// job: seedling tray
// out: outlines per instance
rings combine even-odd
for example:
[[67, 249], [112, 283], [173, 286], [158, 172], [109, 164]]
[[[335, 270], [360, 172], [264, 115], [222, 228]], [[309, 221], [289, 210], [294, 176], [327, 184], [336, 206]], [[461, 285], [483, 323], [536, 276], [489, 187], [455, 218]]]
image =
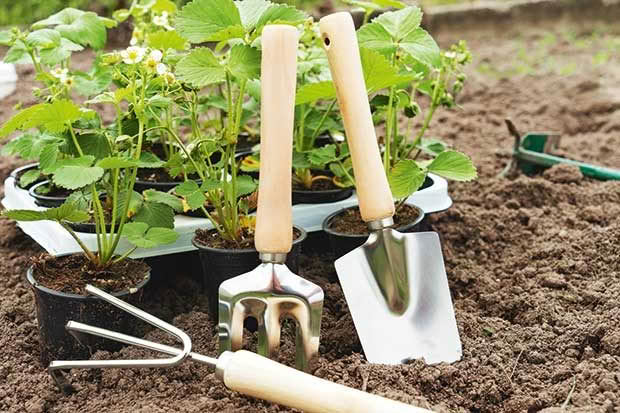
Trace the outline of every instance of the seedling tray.
[[[49, 253], [53, 256], [81, 251], [74, 239], [57, 223], [49, 221], [40, 222], [18, 222], [18, 226], [38, 243]], [[190, 251], [195, 249], [191, 243], [195, 230], [201, 228], [208, 229], [213, 227], [207, 218], [196, 218], [177, 215], [175, 219], [175, 229], [179, 234], [179, 238], [174, 244], [148, 249], [137, 249], [130, 257], [137, 258], [158, 256]], [[294, 224], [303, 228], [310, 232], [320, 231], [324, 219], [331, 213], [358, 203], [357, 196], [354, 194], [347, 199], [335, 203], [319, 204], [298, 204], [293, 207], [293, 218]], [[428, 175], [434, 182], [432, 186], [417, 192], [407, 200], [407, 204], [413, 204], [424, 210], [427, 214], [444, 210], [452, 206], [452, 201], [448, 194], [447, 180], [435, 175]], [[7, 209], [45, 209], [36, 205], [26, 190], [21, 189], [16, 186], [14, 177], [10, 177], [5, 180], [5, 196], [0, 203]], [[96, 235], [88, 233], [77, 233], [79, 237], [87, 247], [93, 250], [97, 249]], [[122, 238], [118, 248], [118, 253], [123, 253], [132, 247]]]

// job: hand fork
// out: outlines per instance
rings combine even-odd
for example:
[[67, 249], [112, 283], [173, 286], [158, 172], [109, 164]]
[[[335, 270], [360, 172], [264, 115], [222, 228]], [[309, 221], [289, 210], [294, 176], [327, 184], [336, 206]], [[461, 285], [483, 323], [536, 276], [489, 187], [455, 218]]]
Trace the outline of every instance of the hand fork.
[[310, 360], [318, 353], [321, 316], [324, 296], [321, 288], [291, 272], [284, 263], [292, 244], [292, 194], [291, 190], [292, 168], [292, 147], [296, 78], [296, 60], [298, 36], [296, 27], [284, 25], [266, 26], [262, 33], [261, 102], [261, 156], [255, 242], [262, 263], [254, 270], [223, 282], [219, 288], [219, 328], [220, 352], [240, 349], [242, 345], [243, 325], [244, 319], [250, 315], [258, 320], [258, 353], [268, 357], [274, 356], [280, 346], [280, 318], [285, 315], [292, 316], [297, 321], [296, 358], [296, 367], [307, 372]]
[[327, 381], [285, 366], [248, 351], [224, 352], [217, 359], [192, 352], [192, 341], [185, 332], [123, 301], [88, 284], [86, 291], [176, 337], [183, 343], [182, 349], [71, 321], [65, 327], [78, 339], [83, 334], [91, 334], [148, 349], [173, 356], [165, 359], [123, 360], [98, 360], [54, 361], [50, 363], [48, 370], [61, 391], [67, 394], [72, 392], [73, 388], [61, 372], [66, 369], [169, 367], [180, 365], [186, 358], [214, 367], [216, 376], [231, 390], [250, 396], [302, 410], [307, 413], [421, 413], [429, 411]]

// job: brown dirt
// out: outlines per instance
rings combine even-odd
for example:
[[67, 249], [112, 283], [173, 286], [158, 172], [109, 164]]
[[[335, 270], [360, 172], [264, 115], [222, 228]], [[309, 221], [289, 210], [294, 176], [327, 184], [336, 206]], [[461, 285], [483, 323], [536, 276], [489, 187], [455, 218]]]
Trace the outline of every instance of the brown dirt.
[[[244, 228], [243, 231], [242, 241], [236, 242], [224, 239], [220, 235], [217, 230], [213, 229], [209, 230], [201, 229], [196, 230], [195, 234], [196, 236], [196, 241], [210, 248], [235, 250], [246, 249], [254, 249], [254, 233]], [[293, 240], [298, 239], [301, 235], [300, 231], [294, 228], [293, 229]]]
[[[355, 208], [347, 209], [340, 215], [334, 218], [330, 223], [329, 228], [341, 234], [356, 234], [361, 235], [369, 233], [367, 224], [362, 219], [359, 208]], [[419, 213], [417, 209], [409, 205], [404, 204], [403, 206], [399, 208], [393, 218], [394, 220], [394, 228], [399, 228], [415, 221], [419, 217]]]
[[[521, 176], [511, 181], [495, 178], [507, 162], [512, 141], [502, 121], [511, 116], [520, 130], [556, 130], [563, 134], [562, 150], [578, 159], [620, 168], [620, 81], [617, 26], [599, 27], [589, 20], [583, 25], [529, 25], [525, 21], [495, 30], [438, 34], [442, 45], [459, 38], [467, 39], [476, 56], [461, 102], [462, 109], [438, 113], [428, 136], [438, 136], [471, 155], [479, 168], [480, 180], [469, 184], [450, 184], [454, 207], [430, 218], [434, 229], [441, 234], [446, 266], [464, 351], [462, 361], [449, 365], [427, 366], [420, 362], [397, 366], [370, 365], [365, 361], [339, 285], [328, 281], [333, 272], [331, 254], [302, 255], [299, 274], [320, 285], [326, 291], [320, 352], [313, 374], [339, 383], [440, 411], [503, 413], [557, 411], [567, 401], [567, 412], [620, 412], [620, 182], [600, 182], [585, 178], [573, 169], [557, 166], [536, 177]], [[70, 380], [79, 390], [72, 396], [62, 396], [54, 387], [43, 366], [37, 363], [38, 350], [33, 298], [21, 280], [30, 258], [41, 250], [9, 221], [0, 220], [0, 407], [5, 412], [294, 412], [289, 409], [229, 392], [207, 367], [189, 362], [172, 369], [73, 371]], [[166, 283], [147, 287], [144, 298], [144, 308], [188, 331], [199, 354], [215, 355], [218, 336], [211, 326], [204, 297], [182, 264]], [[284, 328], [280, 359], [290, 365], [294, 347], [293, 328]], [[117, 353], [95, 353], [95, 359], [146, 357], [148, 352], [127, 347]], [[0, 162], [0, 177], [4, 177], [21, 162], [4, 158]], [[172, 344], [171, 338], [151, 329], [142, 336]], [[11, 96], [0, 108], [0, 118], [5, 119], [16, 99]], [[255, 347], [257, 338], [249, 336], [246, 346]], [[607, 63], [599, 64], [602, 58], [599, 52], [609, 53]]]
[[85, 289], [86, 285], [90, 284], [109, 292], [118, 292], [128, 290], [136, 286], [142, 282], [149, 270], [145, 262], [127, 259], [112, 265], [104, 270], [98, 268], [82, 254], [78, 254], [60, 257], [52, 257], [47, 254], [42, 254], [31, 259], [34, 269], [34, 278], [42, 285], [56, 291], [81, 295], [87, 295]]

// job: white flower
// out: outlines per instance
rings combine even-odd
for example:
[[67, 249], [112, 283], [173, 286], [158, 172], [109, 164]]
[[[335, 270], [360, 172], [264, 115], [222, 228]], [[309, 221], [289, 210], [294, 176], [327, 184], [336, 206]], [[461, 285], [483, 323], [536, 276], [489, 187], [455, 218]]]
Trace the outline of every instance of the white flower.
[[61, 82], [69, 89], [73, 87], [74, 83], [74, 81], [73, 77], [68, 76], [64, 76], [66, 77], [61, 78]]
[[167, 84], [170, 85], [174, 83], [176, 79], [174, 74], [171, 72], [167, 72], [163, 75], [164, 77], [164, 79]]
[[168, 69], [166, 65], [162, 63], [159, 63], [156, 68], [156, 70], [158, 74], [163, 76], [164, 75], [168, 72]]
[[154, 72], [159, 70], [158, 67], [162, 64], [161, 62], [163, 55], [162, 51], [157, 50], [153, 50], [149, 55], [144, 64], [149, 71]]
[[140, 63], [143, 59], [146, 53], [146, 49], [135, 46], [132, 46], [121, 52], [121, 55], [125, 64], [130, 64], [128, 65]]
[[164, 11], [161, 16], [154, 16], [152, 20], [153, 24], [166, 28], [168, 30], [172, 30], [174, 29], [170, 26], [168, 17], [168, 13]]
[[138, 43], [138, 39], [134, 36], [133, 35], [130, 41], [130, 45], [133, 46], [137, 45]]
[[153, 50], [152, 50], [149, 56], [151, 58], [157, 62], [160, 63], [163, 57], [163, 53], [159, 50], [155, 49]]
[[59, 78], [57, 79], [62, 79], [67, 76], [68, 72], [68, 69], [64, 69], [59, 67], [50, 72], [50, 74], [54, 77]]

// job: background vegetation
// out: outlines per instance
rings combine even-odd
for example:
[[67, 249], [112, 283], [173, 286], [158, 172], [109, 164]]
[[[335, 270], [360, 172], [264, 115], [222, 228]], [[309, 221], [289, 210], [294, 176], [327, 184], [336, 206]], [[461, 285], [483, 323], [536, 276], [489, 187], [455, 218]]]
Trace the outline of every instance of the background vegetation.
[[[87, 10], [91, 10], [103, 15], [108, 15], [114, 10], [120, 7], [126, 7], [132, 0], [0, 0], [0, 27], [14, 25], [29, 24], [42, 19], [66, 7], [72, 7]], [[337, 0], [275, 0], [284, 3], [293, 4], [301, 8], [308, 10], [318, 7], [326, 3], [331, 3], [337, 5], [342, 4]], [[409, 0], [405, 0], [406, 3], [414, 4], [418, 3], [423, 6], [450, 4], [468, 2], [472, 2], [475, 0], [421, 0], [417, 1]], [[189, 0], [173, 0], [180, 6]]]

